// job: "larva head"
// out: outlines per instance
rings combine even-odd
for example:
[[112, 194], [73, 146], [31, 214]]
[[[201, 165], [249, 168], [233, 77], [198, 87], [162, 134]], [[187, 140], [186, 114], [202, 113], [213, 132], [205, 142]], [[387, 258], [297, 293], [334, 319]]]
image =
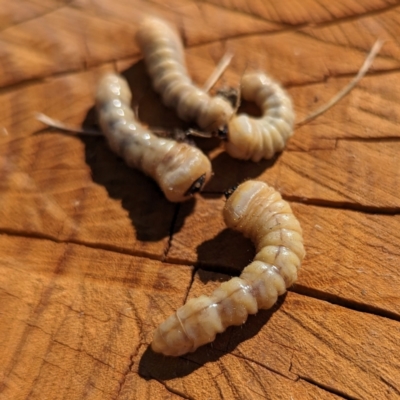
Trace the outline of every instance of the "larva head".
[[[252, 71], [244, 74], [241, 80], [241, 88], [240, 86], [241, 95], [245, 100], [249, 101], [253, 101], [259, 103], [257, 94], [264, 89], [264, 95], [266, 97], [272, 95], [276, 89], [277, 83], [270, 78], [265, 73]], [[269, 90], [265, 93], [265, 89]], [[262, 103], [257, 105], [262, 106]]]
[[279, 84], [263, 73], [257, 72], [251, 72], [244, 75], [241, 82], [241, 95], [243, 99], [254, 102], [261, 110], [262, 116], [259, 118], [251, 117], [246, 114], [235, 115], [229, 122], [227, 135], [225, 145], [226, 150], [232, 157], [240, 159], [250, 160], [257, 162], [263, 158], [268, 159], [272, 158], [276, 153], [282, 151], [288, 139], [293, 133], [294, 113], [291, 100], [289, 96], [282, 88]]
[[221, 127], [217, 130], [217, 134], [216, 136], [220, 139], [226, 141], [228, 137], [228, 125], [225, 125]]
[[[257, 135], [258, 132], [254, 132], [253, 120], [243, 113], [242, 115], [234, 116], [229, 122], [226, 131], [225, 149], [230, 156], [234, 158], [248, 160], [252, 158], [255, 148], [262, 146], [262, 138]], [[252, 160], [256, 162], [261, 160]], [[258, 139], [261, 139], [261, 143]]]
[[232, 187], [226, 191], [224, 193], [226, 199], [229, 199], [230, 197], [235, 191], [238, 187], [238, 185], [236, 185]]
[[240, 224], [241, 220], [247, 213], [251, 211], [249, 208], [252, 199], [259, 194], [259, 192], [268, 187], [265, 183], [258, 181], [254, 181], [250, 180], [245, 182], [238, 186], [236, 190], [229, 196], [225, 205], [223, 212], [224, 219], [227, 226], [234, 229]]
[[205, 103], [203, 108], [200, 112], [197, 118], [197, 124], [203, 129], [209, 132], [216, 132], [224, 127], [231, 118], [234, 113], [233, 109], [229, 102], [222, 97], [216, 96], [217, 97], [210, 98], [209, 102]]
[[217, 96], [221, 97], [227, 100], [235, 110], [237, 109], [240, 104], [240, 100], [239, 96], [240, 94], [238, 90], [234, 88], [230, 87], [226, 88], [223, 88], [218, 90], [216, 94], [217, 94]]
[[185, 143], [176, 143], [174, 151], [170, 151], [167, 155], [156, 168], [156, 179], [162, 190], [169, 201], [174, 202], [181, 202], [190, 199], [195, 193], [199, 192], [208, 181], [212, 174], [212, 170], [210, 160], [198, 149]]

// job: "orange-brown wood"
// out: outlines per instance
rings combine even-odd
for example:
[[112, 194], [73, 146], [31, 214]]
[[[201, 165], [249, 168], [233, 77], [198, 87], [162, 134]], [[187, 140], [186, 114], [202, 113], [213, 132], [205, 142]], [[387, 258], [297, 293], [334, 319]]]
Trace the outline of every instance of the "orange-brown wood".
[[[400, 398], [400, 198], [399, 194], [400, 114], [400, 2], [396, 0], [349, 1], [177, 0], [169, 1], [119, 0], [25, 1], [17, 0], [2, 4], [0, 20], [0, 399], [297, 399], [391, 399]], [[141, 121], [150, 126], [160, 128], [186, 127], [152, 90], [134, 36], [141, 19], [151, 13], [174, 23], [184, 38], [188, 68], [195, 82], [202, 86], [226, 50], [234, 51], [233, 61], [215, 88], [237, 85], [245, 69], [262, 69], [281, 82], [292, 96], [298, 121], [326, 102], [354, 77], [377, 38], [386, 41], [367, 76], [337, 105], [310, 123], [296, 129], [284, 152], [273, 159], [256, 164], [230, 159], [216, 140], [198, 140], [198, 144], [211, 157], [215, 174], [201, 195], [182, 205], [169, 203], [152, 180], [127, 166], [109, 150], [103, 138], [70, 136], [47, 128], [34, 118], [40, 111], [69, 125], [94, 127], [94, 91], [100, 75], [108, 71], [121, 71], [130, 83]], [[237, 274], [254, 258], [253, 243], [225, 227], [222, 217], [223, 191], [248, 178], [259, 179], [277, 188], [290, 203], [303, 228], [307, 254], [297, 282], [273, 309], [250, 317], [244, 327], [232, 327], [195, 353], [174, 359], [153, 354], [148, 348], [154, 328], [189, 298], [210, 292], [222, 282]]]

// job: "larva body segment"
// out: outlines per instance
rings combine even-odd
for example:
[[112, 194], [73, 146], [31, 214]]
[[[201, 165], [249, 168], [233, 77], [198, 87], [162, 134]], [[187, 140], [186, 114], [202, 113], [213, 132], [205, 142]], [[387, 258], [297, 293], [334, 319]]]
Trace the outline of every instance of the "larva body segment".
[[184, 51], [181, 40], [177, 34], [168, 24], [161, 20], [153, 17], [147, 17], [139, 28], [136, 37], [137, 42], [143, 53], [148, 72], [152, 79], [154, 89], [161, 95], [165, 105], [176, 108], [178, 116], [185, 121], [195, 120], [200, 128], [209, 131], [216, 131], [224, 126], [233, 114], [233, 109], [229, 102], [221, 97], [212, 97], [192, 83], [186, 68], [184, 58]]
[[239, 186], [227, 200], [224, 210], [224, 219], [227, 226], [241, 232], [255, 243], [257, 253], [253, 262], [244, 269], [241, 275], [221, 284], [209, 297], [201, 296], [190, 300], [156, 329], [152, 345], [152, 349], [165, 355], [176, 356], [195, 351], [199, 346], [213, 341], [217, 333], [223, 332], [228, 326], [244, 324], [249, 314], [255, 314], [260, 309], [267, 309], [273, 306], [276, 301], [297, 278], [297, 271], [305, 255], [301, 228], [288, 203], [282, 199], [279, 193], [265, 183], [256, 181], [247, 181]]
[[211, 164], [208, 158], [198, 149], [185, 143], [181, 143], [165, 138], [160, 138], [144, 127], [137, 121], [131, 107], [131, 92], [127, 83], [120, 75], [110, 73], [104, 76], [99, 82], [96, 95], [96, 105], [100, 126], [112, 150], [123, 158], [129, 166], [139, 169], [154, 179], [159, 185], [168, 200], [174, 202], [180, 202], [189, 199], [193, 193], [198, 192], [211, 176]]
[[227, 128], [227, 139], [225, 143], [225, 148], [229, 155], [235, 158], [249, 160], [256, 162], [260, 161], [262, 158], [269, 159], [273, 157], [275, 153], [282, 151], [285, 146], [286, 142], [293, 134], [294, 114], [290, 98], [284, 90], [274, 81], [263, 73], [254, 72], [244, 74], [241, 83], [241, 96], [246, 100], [255, 102], [260, 108], [263, 114], [261, 118], [254, 118], [244, 114], [235, 115], [228, 123]]

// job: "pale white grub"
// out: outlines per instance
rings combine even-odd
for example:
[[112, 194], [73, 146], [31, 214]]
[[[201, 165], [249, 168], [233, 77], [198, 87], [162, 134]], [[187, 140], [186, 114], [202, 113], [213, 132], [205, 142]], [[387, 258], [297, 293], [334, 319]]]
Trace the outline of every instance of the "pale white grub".
[[[154, 89], [161, 95], [164, 103], [168, 106], [176, 108], [178, 116], [182, 119], [188, 121], [193, 120], [204, 130], [222, 135], [226, 138], [225, 147], [227, 152], [234, 158], [247, 159], [258, 161], [263, 158], [271, 158], [277, 151], [282, 151], [288, 138], [292, 135], [294, 115], [290, 99], [280, 86], [262, 73], [248, 73], [243, 76], [241, 84], [241, 92], [244, 99], [255, 102], [263, 111], [263, 118], [253, 118], [245, 114], [237, 115], [229, 101], [220, 96], [213, 97], [207, 94], [208, 89], [215, 83], [216, 78], [212, 76], [205, 86], [206, 91], [196, 87], [191, 80], [187, 71], [184, 59], [184, 50], [180, 37], [169, 25], [160, 19], [149, 17], [140, 26], [136, 37], [143, 54], [147, 69], [152, 80]], [[220, 67], [216, 71], [217, 77], [230, 61], [232, 56], [229, 52], [223, 59]]]
[[277, 152], [281, 152], [284, 148], [288, 139], [293, 135], [293, 126], [295, 117], [291, 100], [287, 93], [282, 89], [280, 85], [265, 74], [261, 72], [251, 72], [246, 74], [242, 77], [240, 91], [243, 99], [254, 102], [262, 111], [262, 115], [259, 119], [245, 114], [234, 115], [228, 122], [226, 128], [226, 132], [222, 132], [223, 136], [226, 136], [225, 143], [225, 148], [228, 154], [234, 158], [249, 160], [257, 162], [264, 158], [269, 159], [273, 157]]
[[96, 95], [96, 105], [100, 126], [112, 150], [123, 158], [128, 165], [142, 171], [154, 179], [158, 184], [168, 200], [172, 202], [179, 202], [187, 200], [196, 192], [200, 191], [205, 183], [210, 179], [212, 173], [210, 161], [200, 150], [188, 144], [157, 136], [138, 122], [131, 107], [131, 92], [125, 79], [117, 74], [110, 73], [104, 76], [99, 82]]
[[[288, 139], [293, 135], [295, 115], [293, 109], [292, 102], [288, 94], [283, 90], [279, 84], [262, 72], [251, 72], [244, 75], [241, 82], [241, 95], [245, 100], [255, 102], [262, 112], [261, 118], [254, 118], [245, 114], [235, 115], [229, 120], [225, 130], [221, 130], [220, 134], [225, 137], [225, 149], [232, 157], [257, 162], [264, 158], [269, 159], [283, 150]], [[326, 104], [295, 124], [296, 127], [303, 125], [320, 116], [346, 96], [366, 74], [376, 56], [383, 45], [383, 41], [378, 40], [372, 48], [355, 78], [339, 92]]]
[[[147, 17], [140, 26], [136, 36], [137, 42], [143, 54], [145, 62], [155, 90], [160, 94], [165, 105], [176, 109], [178, 116], [184, 121], [196, 121], [199, 127], [209, 132], [221, 129], [235, 112], [227, 100], [219, 96], [213, 97], [195, 85], [190, 78], [185, 64], [184, 49], [180, 37], [170, 25], [158, 18]], [[214, 76], [211, 82], [207, 84], [207, 88], [213, 85], [215, 81]]]
[[283, 294], [297, 279], [297, 272], [305, 255], [301, 228], [289, 205], [275, 189], [262, 182], [256, 181], [248, 181], [238, 186], [228, 198], [223, 212], [226, 225], [241, 232], [255, 243], [257, 253], [253, 262], [244, 269], [241, 275], [221, 284], [211, 295], [191, 299], [156, 329], [151, 347], [154, 351], [170, 356], [178, 356], [194, 351], [200, 346], [213, 341], [217, 333], [222, 333], [228, 326], [244, 324], [249, 314], [255, 314], [260, 309], [268, 309], [274, 305], [278, 296]]

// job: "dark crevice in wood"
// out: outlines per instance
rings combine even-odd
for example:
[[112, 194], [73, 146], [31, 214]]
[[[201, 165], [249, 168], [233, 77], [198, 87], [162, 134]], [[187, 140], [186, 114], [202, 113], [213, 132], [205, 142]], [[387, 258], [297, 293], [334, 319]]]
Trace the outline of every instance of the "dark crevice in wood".
[[[318, 148], [317, 146], [315, 147], [310, 147], [306, 149], [287, 149], [286, 152], [295, 153], [301, 153], [306, 154], [311, 152], [324, 151], [331, 151], [334, 149], [330, 148], [322, 148], [324, 147]], [[333, 141], [335, 141], [334, 138]]]
[[131, 251], [125, 248], [120, 248], [120, 247], [102, 243], [91, 243], [83, 241], [75, 240], [61, 240], [49, 235], [44, 234], [36, 232], [22, 232], [17, 230], [9, 229], [0, 229], [0, 235], [14, 236], [19, 237], [36, 240], [38, 239], [47, 240], [57, 243], [62, 244], [71, 244], [99, 250], [108, 251], [120, 254], [133, 256], [153, 260], [161, 261], [161, 257], [157, 256], [156, 254], [152, 254], [140, 251]]
[[155, 380], [163, 386], [164, 386], [167, 391], [182, 398], [182, 399], [189, 400], [195, 400], [195, 398], [187, 395], [186, 394], [179, 391], [170, 387], [164, 382], [155, 378], [152, 378]]
[[322, 384], [315, 381], [310, 378], [302, 376], [300, 376], [300, 379], [309, 383], [327, 392], [335, 395], [347, 400], [359, 400], [355, 397], [351, 396], [341, 391]]
[[170, 229], [169, 232], [169, 236], [168, 240], [162, 259], [164, 263], [167, 258], [168, 254], [171, 247], [172, 243], [173, 236], [176, 228], [176, 224], [177, 222], [180, 209], [181, 208], [179, 203], [178, 203], [175, 208], [171, 223]]
[[400, 322], [400, 314], [393, 312], [371, 305], [358, 302], [315, 289], [300, 284], [296, 284], [287, 290], [301, 295], [319, 300], [325, 301], [331, 304], [341, 306], [354, 311], [361, 312]]
[[188, 297], [195, 279], [195, 277], [199, 269], [200, 268], [194, 267], [196, 268], [193, 268], [190, 282], [189, 283], [185, 297], [183, 303], [183, 305], [186, 304], [187, 300]]
[[[296, 375], [296, 379], [292, 379], [278, 370], [270, 367], [254, 359], [249, 358], [245, 356], [240, 355], [236, 353], [231, 353], [231, 355], [244, 360], [250, 362], [254, 363], [263, 368], [271, 372], [291, 381], [297, 381], [299, 378], [297, 374], [293, 374]], [[216, 351], [220, 351], [217, 348]], [[226, 354], [226, 351], [222, 353]], [[290, 367], [289, 370], [290, 372]]]
[[383, 136], [381, 137], [358, 137], [340, 138], [336, 139], [337, 142], [342, 141], [362, 142], [381, 143], [386, 142], [384, 143], [399, 142], [400, 140], [400, 136]]
[[128, 366], [125, 371], [121, 380], [119, 383], [119, 386], [116, 398], [113, 400], [117, 400], [119, 397], [126, 381], [127, 376], [132, 372], [132, 369], [135, 362], [134, 363], [134, 358], [138, 353], [139, 352], [142, 345], [142, 343], [139, 343], [139, 344], [135, 350], [130, 356], [130, 361]]
[[226, 41], [236, 40], [240, 40], [245, 38], [249, 38], [257, 36], [261, 36], [266, 37], [275, 36], [291, 32], [299, 30], [298, 28], [288, 27], [289, 28], [284, 28], [280, 30], [275, 31], [271, 30], [260, 30], [259, 32], [241, 33], [234, 34], [228, 37], [224, 37], [206, 40], [204, 40], [198, 43], [192, 44], [185, 48], [191, 49], [204, 46], [211, 45], [216, 43], [220, 43]]
[[[350, 211], [354, 211], [363, 213], [367, 214], [384, 215], [395, 216], [400, 215], [400, 207], [395, 207], [373, 206], [364, 205], [357, 203], [348, 202], [344, 201], [335, 201], [323, 199], [315, 198], [307, 198], [300, 196], [295, 196], [283, 194], [281, 193], [283, 199], [289, 202], [320, 207], [325, 208], [331, 208], [339, 210]], [[201, 194], [206, 196], [221, 197], [225, 194], [221, 191], [210, 192], [206, 191]]]
[[298, 203], [308, 205], [316, 206], [324, 208], [331, 208], [340, 210], [355, 211], [367, 214], [386, 215], [395, 216], [400, 214], [400, 207], [389, 207], [371, 206], [348, 202], [343, 201], [334, 201], [322, 199], [314, 198], [305, 198], [297, 196], [282, 195], [282, 198], [287, 201], [294, 203]]
[[[238, 269], [233, 267], [217, 265], [211, 265], [207, 264], [200, 263], [196, 264], [197, 270], [198, 273], [201, 270], [218, 274], [222, 274], [226, 275], [230, 278], [231, 277], [238, 277], [242, 273], [242, 269]], [[208, 281], [203, 281], [204, 284]]]
[[[325, 292], [296, 283], [293, 287], [289, 288], [288, 291], [309, 297], [328, 302], [334, 305], [338, 305], [346, 308], [352, 310], [386, 318], [392, 320], [400, 322], [400, 315], [396, 313], [366, 304], [353, 301]], [[62, 241], [46, 235], [38, 234], [30, 234], [7, 230], [1, 230], [0, 235], [3, 234], [11, 236], [23, 237], [33, 239], [41, 239], [53, 241], [54, 243], [79, 245], [90, 248], [103, 250], [155, 260], [159, 260], [157, 257], [145, 254], [138, 254], [141, 252], [132, 253], [124, 249], [123, 251], [106, 245], [97, 245], [84, 243], [77, 241]], [[240, 276], [241, 270], [227, 266], [203, 264], [204, 263], [196, 263], [192, 275], [187, 291], [184, 302], [185, 304], [196, 275], [201, 270], [214, 273], [226, 275], [228, 279], [234, 276]], [[168, 260], [168, 263], [180, 265], [187, 265], [191, 263], [180, 260]]]
[[400, 393], [399, 389], [386, 379], [381, 376], [379, 376], [379, 378], [382, 382], [393, 390], [397, 395], [399, 398]]
[[194, 264], [189, 261], [182, 260], [173, 258], [168, 260], [168, 263], [179, 265], [194, 265], [195, 269], [195, 274], [201, 270], [214, 273], [218, 273], [223, 274], [229, 276], [238, 276], [241, 274], [241, 270], [238, 270], [237, 268], [215, 264], [204, 263], [200, 262], [195, 262]]

